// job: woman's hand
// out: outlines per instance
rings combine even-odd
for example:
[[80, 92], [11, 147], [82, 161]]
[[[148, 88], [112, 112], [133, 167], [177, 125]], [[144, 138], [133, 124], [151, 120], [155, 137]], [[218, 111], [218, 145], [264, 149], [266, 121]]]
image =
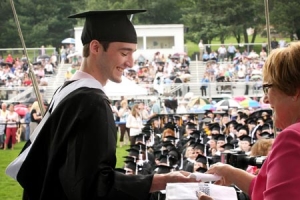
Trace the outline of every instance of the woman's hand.
[[198, 200], [212, 200], [214, 199], [204, 193], [200, 191], [196, 191], [196, 195], [198, 198]]
[[215, 174], [222, 177], [221, 179], [215, 182], [215, 184], [226, 186], [228, 186], [232, 184], [233, 182], [231, 178], [232, 176], [232, 172], [235, 168], [227, 164], [224, 164], [219, 162], [210, 166], [209, 170], [205, 173], [214, 174]]

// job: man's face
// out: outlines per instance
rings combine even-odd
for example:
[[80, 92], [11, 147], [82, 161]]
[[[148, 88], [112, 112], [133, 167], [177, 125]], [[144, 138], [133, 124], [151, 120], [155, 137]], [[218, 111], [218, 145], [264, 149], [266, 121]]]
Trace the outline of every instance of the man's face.
[[110, 43], [108, 48], [107, 51], [102, 51], [97, 58], [97, 67], [100, 71], [100, 75], [102, 80], [106, 83], [107, 80], [110, 80], [114, 82], [119, 83], [123, 80], [121, 78], [123, 74], [125, 69], [129, 67], [131, 68], [132, 67], [134, 63], [133, 54], [135, 52], [136, 48], [136, 44], [131, 43], [113, 42], [111, 43]]
[[138, 107], [141, 112], [144, 108], [144, 104], [142, 103], [141, 102], [138, 106]]
[[1, 107], [3, 111], [5, 111], [7, 107], [7, 105], [6, 104], [2, 104]]
[[217, 142], [217, 147], [218, 149], [222, 147], [221, 146], [225, 144], [225, 141], [221, 140], [220, 140], [218, 141]]

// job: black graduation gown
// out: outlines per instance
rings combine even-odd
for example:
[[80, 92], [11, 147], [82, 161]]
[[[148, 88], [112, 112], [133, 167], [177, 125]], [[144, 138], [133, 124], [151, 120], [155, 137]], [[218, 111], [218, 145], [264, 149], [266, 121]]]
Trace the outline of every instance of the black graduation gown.
[[81, 88], [74, 91], [61, 101], [51, 115], [41, 130], [18, 174], [17, 179], [27, 193], [30, 200], [64, 199], [81, 200], [90, 200], [99, 199], [103, 200], [118, 199], [148, 199], [153, 175], [128, 176], [114, 170], [116, 162], [115, 154], [116, 150], [117, 132], [110, 105], [107, 97], [101, 90], [89, 88]]

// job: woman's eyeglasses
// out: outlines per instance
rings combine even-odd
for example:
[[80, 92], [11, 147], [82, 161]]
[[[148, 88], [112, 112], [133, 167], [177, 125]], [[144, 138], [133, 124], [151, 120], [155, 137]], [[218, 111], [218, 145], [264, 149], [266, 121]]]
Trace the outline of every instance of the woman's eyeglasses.
[[272, 84], [263, 84], [262, 87], [264, 94], [267, 95], [268, 93], [269, 88], [270, 88], [274, 85]]

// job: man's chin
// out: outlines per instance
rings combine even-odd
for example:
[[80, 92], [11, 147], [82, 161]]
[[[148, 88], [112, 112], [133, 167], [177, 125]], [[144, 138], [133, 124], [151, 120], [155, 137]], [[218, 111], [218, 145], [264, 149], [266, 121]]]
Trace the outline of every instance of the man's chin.
[[119, 78], [114, 78], [108, 79], [111, 81], [117, 83], [121, 83], [122, 81], [122, 77], [117, 77]]

